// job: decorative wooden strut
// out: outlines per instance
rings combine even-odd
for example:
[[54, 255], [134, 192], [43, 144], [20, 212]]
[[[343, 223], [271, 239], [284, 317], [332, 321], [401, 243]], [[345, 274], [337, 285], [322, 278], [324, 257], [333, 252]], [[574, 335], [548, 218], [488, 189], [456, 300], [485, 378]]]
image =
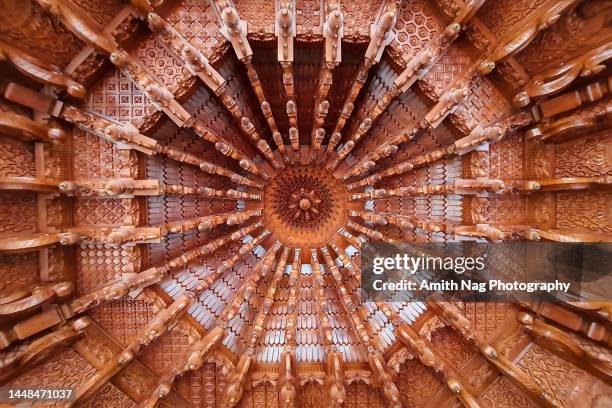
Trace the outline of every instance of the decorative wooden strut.
[[493, 126], [483, 129], [477, 128], [469, 135], [456, 141], [448, 147], [435, 150], [401, 163], [395, 165], [385, 170], [373, 174], [359, 181], [346, 185], [349, 190], [369, 185], [373, 185], [384, 178], [402, 174], [427, 164], [433, 163], [443, 158], [447, 158], [459, 155], [463, 155], [475, 149], [479, 146], [488, 143], [493, 143], [501, 140], [510, 127], [505, 128], [501, 126]]
[[285, 326], [285, 339], [286, 341], [285, 352], [295, 356], [297, 333], [298, 304], [300, 300], [300, 287], [301, 270], [302, 264], [301, 259], [302, 253], [300, 248], [293, 248], [293, 260], [289, 280], [289, 294], [287, 302], [287, 322]]
[[[294, 39], [297, 33], [296, 26], [296, 7], [295, 0], [278, 0], [276, 4], [275, 31], [274, 32], [277, 39], [277, 59], [281, 65], [282, 73], [282, 81], [286, 99], [286, 110], [290, 125], [289, 134], [289, 140], [292, 147], [293, 155], [296, 156], [300, 148], [299, 134], [298, 129], [296, 97], [295, 92], [293, 67], [294, 55]], [[279, 148], [286, 161], [296, 159], [290, 159], [283, 150], [285, 150], [284, 146]], [[282, 135], [278, 132], [275, 136], [278, 145], [282, 140]]]
[[329, 102], [327, 99], [333, 80], [332, 70], [341, 62], [342, 58], [341, 44], [344, 33], [344, 17], [342, 12], [340, 3], [337, 1], [331, 1], [326, 4], [325, 12], [326, 14], [322, 29], [324, 38], [324, 53], [318, 80], [314, 101], [314, 114], [312, 122], [311, 148], [310, 161], [315, 160], [320, 161], [321, 158], [317, 156], [325, 135], [325, 131], [322, 127], [329, 110]]
[[[289, 278], [289, 299], [287, 299], [287, 323], [285, 327], [285, 339], [287, 343], [283, 352], [280, 357], [279, 365], [278, 386], [279, 401], [283, 402], [286, 407], [296, 407], [298, 402], [298, 391], [297, 362], [295, 356], [297, 317], [298, 312], [297, 306], [299, 295], [301, 268], [301, 250], [298, 248], [293, 250], [293, 261]], [[282, 264], [283, 269], [286, 267]]]
[[[39, 3], [63, 22], [71, 31], [85, 42], [109, 55], [109, 60], [131, 79], [138, 88], [142, 90], [157, 109], [164, 112], [170, 119], [180, 127], [191, 127], [200, 136], [214, 143], [221, 141], [219, 137], [215, 136], [185, 110], [176, 100], [172, 93], [148, 73], [146, 69], [136, 59], [131, 57], [127, 52], [119, 47], [113, 38], [102, 33], [97, 33], [90, 18], [77, 7], [55, 0], [40, 0]], [[234, 100], [220, 99], [228, 107], [234, 116], [241, 120], [241, 127], [256, 144], [260, 139], [249, 119], [241, 115]], [[242, 160], [250, 161], [241, 154]], [[251, 167], [257, 167], [253, 163]], [[236, 149], [231, 149], [236, 153]]]
[[475, 195], [483, 197], [493, 194], [494, 195], [541, 192], [590, 189], [609, 186], [612, 182], [612, 178], [608, 176], [600, 177], [576, 177], [553, 179], [523, 180], [514, 180], [510, 181], [497, 179], [466, 179], [456, 178], [452, 183], [435, 185], [429, 184], [412, 187], [399, 187], [395, 189], [374, 189], [361, 193], [352, 194], [349, 199], [353, 201], [362, 200], [374, 200], [433, 195]]
[[[252, 57], [253, 53], [248, 40], [248, 27], [247, 23], [241, 21], [233, 2], [227, 1], [220, 1], [210, 0], [220, 17], [221, 27], [221, 32], [225, 38], [229, 40], [238, 58], [245, 66], [247, 70], [247, 76], [258, 99], [260, 107], [271, 131], [276, 145], [279, 150], [284, 149], [284, 142], [276, 124], [268, 101], [267, 100], [257, 72], [252, 62]], [[275, 156], [265, 155], [276, 168], [281, 168], [282, 164]], [[263, 152], [269, 148], [265, 140], [259, 140], [258, 145], [262, 144], [260, 149]], [[283, 160], [287, 161], [287, 158], [281, 153]]]
[[[518, 52], [531, 42], [539, 32], [547, 28], [555, 21], [576, 1], [573, 0], [551, 0], [527, 18], [527, 23], [521, 20], [520, 27], [510, 30], [507, 35], [498, 42], [497, 47], [478, 60], [468, 68], [463, 76], [453, 82], [433, 108], [428, 113], [417, 129], [402, 133], [391, 140], [385, 142], [373, 153], [365, 157], [347, 171], [342, 178], [346, 179], [363, 173], [374, 167], [372, 163], [393, 153], [385, 153], [384, 149], [390, 149], [411, 138], [424, 129], [437, 127], [445, 118], [460, 106], [468, 95], [469, 86], [476, 74], [486, 75], [493, 71], [496, 62]], [[389, 92], [382, 98], [374, 112], [380, 114], [399, 93], [398, 81], [409, 87], [416, 79], [410, 63], [405, 72], [409, 78], [400, 75]], [[483, 2], [468, 3], [462, 12], [457, 15], [463, 18], [473, 15]], [[459, 21], [447, 26], [445, 33], [452, 42], [461, 28]], [[367, 122], [367, 116], [351, 139], [356, 141], [363, 136], [364, 128], [368, 129], [372, 122]], [[429, 54], [421, 53], [426, 65], [433, 66], [433, 60], [429, 58]], [[528, 103], [514, 103], [518, 106], [526, 106]], [[345, 150], [342, 159], [349, 155]], [[339, 161], [334, 164], [339, 165]]]
[[161, 335], [175, 327], [180, 317], [186, 313], [189, 307], [193, 303], [193, 299], [187, 296], [181, 296], [169, 306], [158, 313], [147, 326], [142, 333], [117, 356], [116, 356], [101, 370], [97, 372], [83, 383], [80, 384], [75, 391], [75, 399], [68, 403], [71, 406], [84, 403], [93, 397], [99, 389], [103, 387], [113, 376], [120, 372], [131, 362], [137, 357], [144, 348], [159, 338]]
[[[341, 407], [346, 399], [346, 391], [344, 385], [344, 373], [343, 356], [337, 349], [333, 341], [333, 332], [330, 321], [331, 310], [323, 289], [324, 281], [319, 264], [315, 263], [313, 268], [314, 278], [313, 284], [315, 307], [317, 318], [317, 326], [320, 333], [325, 354], [326, 371], [325, 382], [325, 395], [327, 406], [332, 407]], [[312, 254], [313, 258], [317, 254]]]

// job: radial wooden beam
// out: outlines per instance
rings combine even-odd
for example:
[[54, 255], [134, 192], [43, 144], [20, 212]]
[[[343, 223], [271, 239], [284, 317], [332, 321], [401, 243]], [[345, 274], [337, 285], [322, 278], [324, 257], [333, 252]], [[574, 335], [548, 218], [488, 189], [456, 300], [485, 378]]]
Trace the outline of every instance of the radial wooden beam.
[[[147, 269], [137, 274], [125, 274], [120, 278], [107, 284], [99, 289], [93, 291], [60, 305], [53, 305], [40, 313], [27, 318], [0, 332], [0, 350], [17, 341], [26, 339], [49, 328], [53, 327], [80, 314], [101, 303], [122, 298], [132, 293], [159, 282], [171, 272], [193, 263], [196, 259], [213, 253], [220, 248], [230, 242], [239, 240], [254, 231], [262, 227], [261, 221], [222, 236], [204, 245], [188, 251], [164, 263]], [[193, 288], [195, 293], [201, 293], [205, 288], [204, 284], [209, 285], [218, 274], [206, 278], [205, 282]]]
[[[396, 0], [385, 0], [381, 5], [375, 20], [370, 27], [370, 41], [364, 56], [364, 59], [352, 84], [329, 142], [324, 156], [328, 159], [341, 138], [341, 133], [354, 108], [354, 103], [358, 96], [367, 79], [370, 68], [380, 61], [385, 48], [395, 37], [393, 30], [400, 7], [400, 2]], [[328, 162], [328, 166], [335, 168], [338, 165], [332, 166]]]
[[[477, 58], [461, 77], [451, 83], [434, 107], [428, 113], [418, 127], [408, 132], [404, 132], [386, 141], [374, 152], [367, 155], [342, 175], [344, 179], [362, 174], [373, 167], [372, 163], [390, 154], [383, 151], [411, 139], [422, 130], [436, 128], [445, 118], [459, 107], [468, 95], [470, 86], [477, 75], [486, 75], [493, 71], [496, 62], [519, 51], [529, 44], [539, 32], [545, 29], [573, 4], [576, 0], [552, 0], [545, 3], [525, 20], [512, 29], [499, 41], [494, 49]], [[402, 89], [406, 90], [417, 80], [424, 69], [423, 66], [431, 66], [434, 53], [428, 50], [420, 54], [420, 60], [413, 59], [415, 67], [408, 66], [402, 75], [398, 77], [394, 86], [380, 101], [373, 114], [377, 118], [396, 96], [400, 94]], [[372, 121], [369, 116], [363, 120], [355, 134], [351, 137], [350, 141], [359, 140], [371, 125]], [[459, 21], [448, 26], [446, 33], [448, 37], [446, 42], [454, 40], [461, 27]], [[465, 12], [459, 13], [462, 18], [472, 15], [474, 11], [478, 9], [483, 2], [479, 1], [465, 5]], [[354, 147], [354, 144], [349, 149], [345, 149], [342, 153], [330, 166], [335, 169]]]
[[282, 253], [263, 300], [253, 321], [253, 325], [249, 333], [246, 337], [246, 342], [239, 351], [240, 358], [235, 370], [229, 373], [226, 379], [226, 387], [222, 396], [220, 407], [229, 408], [236, 406], [241, 399], [244, 391], [244, 384], [250, 367], [253, 361], [255, 352], [255, 348], [263, 331], [266, 318], [274, 301], [274, 296], [277, 289], [278, 282], [284, 273], [286, 264], [290, 249], [286, 246]]
[[[327, 406], [332, 407], [342, 407], [346, 399], [346, 391], [344, 381], [344, 370], [343, 357], [342, 353], [338, 352], [333, 340], [333, 330], [330, 323], [331, 312], [329, 302], [323, 290], [324, 280], [320, 267], [316, 262], [313, 271], [314, 279], [313, 283], [314, 301], [317, 320], [317, 328], [320, 334], [321, 340], [325, 354], [325, 364], [326, 368], [325, 385], [325, 395]], [[316, 254], [311, 254], [311, 257], [314, 262]]]
[[380, 116], [397, 97], [408, 90], [417, 81], [423, 78], [435, 64], [437, 60], [452, 44], [458, 36], [466, 20], [476, 13], [476, 12], [485, 1], [474, 1], [466, 4], [457, 14], [453, 22], [425, 49], [420, 52], [410, 60], [406, 67], [396, 79], [391, 87], [378, 101], [374, 109], [368, 113], [366, 117], [362, 119], [354, 132], [348, 140], [353, 142], [352, 147], [346, 151], [336, 162], [332, 162], [330, 166], [335, 169], [354, 147], [357, 142], [362, 139], [371, 127], [374, 121], [380, 117]]
[[[228, 110], [248, 137], [254, 142], [256, 146], [272, 164], [276, 168], [280, 167], [281, 163], [271, 152], [269, 145], [257, 134], [252, 125], [252, 120], [241, 111], [233, 97], [228, 93], [226, 81], [210, 64], [202, 52], [194, 47], [166, 21], [156, 13], [149, 1], [137, 1], [140, 8], [146, 14], [145, 18], [151, 30], [157, 34], [162, 44], [183, 63], [186, 68], [192, 75], [196, 76], [217, 96], [219, 100]], [[242, 61], [248, 60], [247, 67], [250, 67], [249, 74], [249, 79], [256, 79], [255, 83], [260, 85], [256, 90], [257, 96], [263, 93], [256, 73], [250, 63], [251, 54], [241, 57]], [[222, 30], [223, 34], [236, 35], [230, 30]], [[195, 119], [194, 119], [198, 127], [205, 127]], [[237, 150], [237, 147], [230, 145], [232, 149]], [[243, 41], [247, 41], [245, 35]], [[229, 145], [227, 141], [222, 142]]]
[[405, 173], [419, 167], [433, 163], [443, 158], [453, 157], [459, 155], [463, 155], [477, 148], [478, 146], [489, 143], [493, 143], [501, 140], [510, 127], [509, 123], [512, 122], [524, 125], [530, 123], [529, 115], [521, 122], [513, 120], [522, 118], [514, 116], [508, 122], [507, 128], [504, 123], [499, 126], [492, 126], [484, 129], [476, 128], [470, 135], [456, 141], [448, 147], [435, 150], [398, 164], [384, 170], [380, 171], [360, 180], [347, 185], [348, 190], [353, 190], [359, 187], [363, 187], [374, 184], [385, 178]]
[[324, 122], [329, 110], [328, 94], [333, 82], [333, 77], [332, 70], [342, 61], [342, 55], [341, 46], [344, 33], [343, 27], [344, 19], [341, 7], [340, 2], [336, 0], [327, 2], [324, 12], [324, 20], [322, 29], [324, 38], [324, 53], [315, 94], [313, 112], [311, 142], [311, 152], [309, 161], [315, 160], [320, 161], [321, 157], [317, 156], [325, 135], [323, 127]]
[[[136, 87], [143, 91], [156, 109], [164, 112], [178, 127], [190, 127], [200, 136], [214, 143], [220, 142], [229, 145], [219, 137], [214, 135], [209, 131], [183, 108], [170, 91], [147, 71], [137, 59], [130, 56], [128, 52], [118, 46], [117, 42], [109, 35], [97, 32], [91, 18], [75, 5], [55, 0], [38, 0], [41, 6], [57, 17], [67, 28], [84, 41], [110, 57], [110, 61], [129, 77]], [[252, 124], [248, 118], [241, 116], [235, 101], [226, 101], [228, 108], [236, 116], [240, 119], [243, 131], [257, 144], [260, 138], [256, 133]], [[258, 167], [247, 158], [241, 155], [240, 163], [248, 163], [250, 168]], [[260, 170], [259, 175], [266, 179], [266, 173]], [[236, 149], [232, 147], [231, 151], [238, 154]]]
[[[389, 407], [396, 408], [401, 408], [400, 394], [399, 390], [395, 384], [390, 370], [385, 361], [379, 345], [374, 339], [370, 325], [368, 321], [368, 311], [362, 306], [357, 306], [359, 303], [348, 291], [345, 286], [342, 275], [333, 260], [328, 249], [325, 247], [320, 249], [324, 257], [326, 267], [329, 273], [333, 278], [334, 284], [341, 298], [341, 304], [361, 344], [368, 354], [368, 363], [372, 372], [372, 385], [380, 390], [382, 396]], [[313, 248], [311, 256], [314, 269], [320, 268], [318, 259], [317, 250]]]

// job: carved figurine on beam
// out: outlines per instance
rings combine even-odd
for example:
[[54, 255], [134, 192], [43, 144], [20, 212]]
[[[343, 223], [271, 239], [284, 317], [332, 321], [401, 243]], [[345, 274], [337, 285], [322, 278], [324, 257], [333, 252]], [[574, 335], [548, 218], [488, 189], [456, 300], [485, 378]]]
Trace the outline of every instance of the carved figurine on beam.
[[337, 352], [330, 352], [326, 354], [326, 367], [325, 388], [326, 406], [330, 408], [338, 408], [342, 407], [347, 398], [346, 391], [344, 385], [345, 380], [344, 375], [343, 358], [341, 353]]
[[114, 143], [118, 143], [120, 148], [131, 148], [142, 152], [148, 155], [156, 154], [161, 148], [157, 141], [141, 134], [137, 128], [130, 123], [121, 124], [110, 120], [94, 113], [88, 112], [72, 106], [66, 106], [61, 113], [60, 117], [87, 132]]
[[284, 407], [291, 408], [295, 408], [297, 405], [297, 393], [298, 389], [297, 372], [297, 363], [293, 353], [287, 352], [283, 352], [280, 357], [279, 366], [279, 377], [278, 381], [279, 393], [279, 401]]
[[96, 179], [90, 179], [74, 181], [64, 181], [59, 184], [60, 191], [72, 196], [93, 196], [123, 198], [131, 198], [135, 196], [147, 196], [160, 194], [160, 185], [158, 180], [137, 180], [125, 178], [117, 178], [108, 180]]

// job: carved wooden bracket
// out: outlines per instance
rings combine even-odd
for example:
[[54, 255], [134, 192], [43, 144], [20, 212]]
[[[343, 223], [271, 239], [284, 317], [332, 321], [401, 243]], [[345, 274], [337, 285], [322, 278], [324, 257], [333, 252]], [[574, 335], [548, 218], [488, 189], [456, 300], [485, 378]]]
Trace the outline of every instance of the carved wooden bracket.
[[10, 112], [0, 112], [0, 130], [3, 135], [14, 137], [26, 141], [54, 142], [65, 138], [65, 132], [61, 129], [57, 127], [52, 127], [46, 126], [34, 121], [27, 117]]
[[607, 66], [603, 63], [612, 58], [612, 41], [586, 53], [579, 57], [560, 66], [547, 70], [542, 73], [535, 76], [526, 84], [523, 91], [515, 96], [513, 100], [516, 107], [526, 106], [531, 102], [531, 98], [536, 98], [555, 93], [560, 91], [568, 86], [579, 77], [587, 77], [595, 75], [603, 71]]
[[74, 289], [74, 285], [68, 282], [62, 282], [55, 284], [49, 284], [32, 288], [31, 290], [21, 294], [19, 298], [12, 299], [5, 301], [7, 299], [0, 299], [0, 320], [5, 319], [18, 317], [30, 314], [35, 311], [40, 310], [44, 305], [64, 300], [73, 295]]
[[38, 82], [65, 90], [70, 96], [81, 99], [85, 98], [87, 92], [84, 86], [73, 79], [67, 74], [57, 67], [45, 63], [30, 55], [22, 51], [12, 47], [8, 44], [0, 41], [0, 59], [6, 59], [20, 72]]

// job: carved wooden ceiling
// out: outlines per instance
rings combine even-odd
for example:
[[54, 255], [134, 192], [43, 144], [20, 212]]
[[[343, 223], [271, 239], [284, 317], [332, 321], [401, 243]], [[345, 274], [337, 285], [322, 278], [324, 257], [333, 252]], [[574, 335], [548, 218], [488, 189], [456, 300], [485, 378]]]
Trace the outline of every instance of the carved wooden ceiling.
[[[360, 246], [367, 241], [400, 242], [539, 240], [563, 242], [612, 242], [612, 160], [611, 111], [612, 1], [608, 0], [233, 0], [0, 0], [0, 132], [0, 384], [9, 387], [73, 387], [76, 391], [75, 406], [118, 407], [363, 407], [370, 406], [409, 407], [607, 407], [612, 405], [612, 328], [609, 304], [554, 304], [462, 302], [435, 296], [425, 302], [359, 303]], [[63, 406], [59, 403], [38, 402], [33, 406]]]

